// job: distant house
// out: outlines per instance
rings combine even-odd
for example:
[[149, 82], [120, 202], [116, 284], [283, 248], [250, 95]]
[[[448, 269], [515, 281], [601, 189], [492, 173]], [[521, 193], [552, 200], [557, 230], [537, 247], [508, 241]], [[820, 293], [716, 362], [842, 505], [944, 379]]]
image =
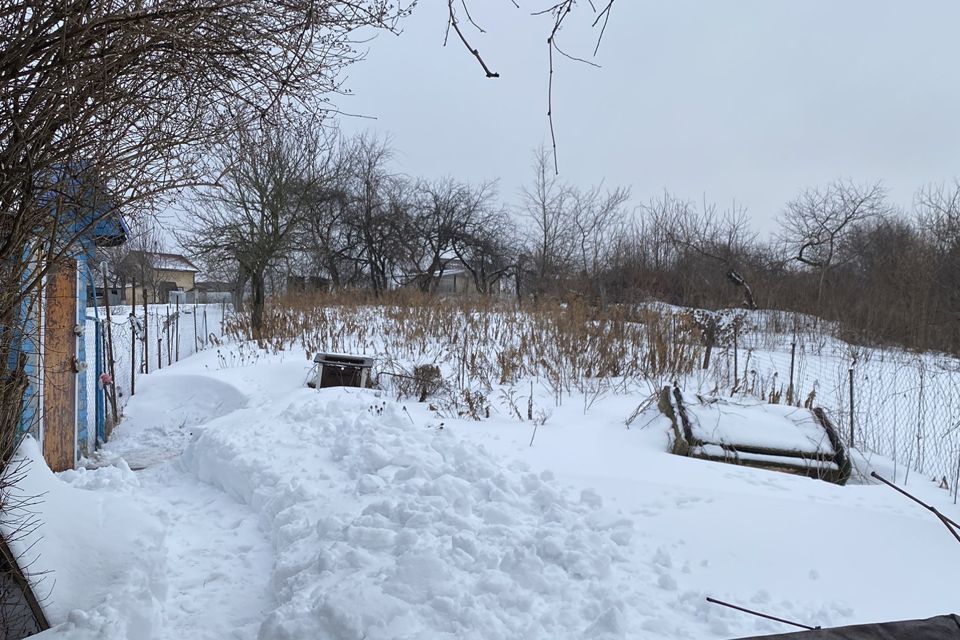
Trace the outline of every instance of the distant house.
[[94, 279], [95, 286], [88, 287], [87, 296], [87, 305], [100, 307], [105, 305], [108, 301], [111, 306], [116, 306], [122, 304], [122, 291], [120, 287], [116, 286], [112, 286], [105, 289], [100, 281], [99, 277]]
[[[147, 303], [167, 303], [170, 299], [170, 292], [193, 292], [196, 284], [195, 279], [199, 269], [185, 256], [178, 254], [158, 252], [130, 251], [124, 260], [125, 264], [124, 270], [128, 272], [134, 281], [125, 283], [121, 297], [125, 303], [130, 304], [135, 297], [139, 304], [143, 302], [143, 292], [146, 288]], [[135, 285], [137, 290], [135, 296], [132, 290]]]
[[330, 287], [330, 282], [327, 278], [319, 276], [308, 276], [286, 275], [286, 293], [293, 293], [327, 292]]
[[206, 281], [196, 281], [194, 287], [195, 297], [195, 301], [200, 304], [215, 303], [225, 303], [232, 304], [234, 297], [235, 283], [228, 282]]
[[[408, 274], [406, 286], [424, 288], [425, 281], [430, 280], [426, 290], [442, 295], [456, 296], [475, 295], [479, 293], [475, 279], [468, 267], [459, 259], [454, 258], [445, 261], [442, 268], [435, 271], [432, 275], [427, 272]], [[490, 293], [498, 294], [502, 291], [501, 282], [498, 278], [491, 287]]]
[[460, 260], [450, 260], [445, 266], [442, 272], [434, 276], [435, 282], [435, 291], [440, 294], [459, 295], [463, 295], [471, 293], [476, 293], [476, 288], [471, 275]]

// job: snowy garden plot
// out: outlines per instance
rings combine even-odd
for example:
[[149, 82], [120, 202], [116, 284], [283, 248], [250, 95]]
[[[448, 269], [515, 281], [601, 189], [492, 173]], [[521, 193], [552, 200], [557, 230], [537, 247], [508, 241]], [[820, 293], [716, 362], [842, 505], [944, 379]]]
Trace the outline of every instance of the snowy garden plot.
[[[380, 365], [377, 371], [381, 387], [401, 394], [410, 386], [403, 383], [418, 365], [438, 365], [446, 382], [433, 402], [443, 414], [457, 416], [486, 417], [498, 408], [522, 420], [531, 418], [528, 400], [533, 395], [532, 386], [549, 394], [548, 407], [583, 401], [584, 409], [610, 393], [650, 396], [665, 382], [689, 375], [701, 359], [701, 349], [691, 325], [651, 311], [631, 318], [619, 313], [595, 318], [587, 307], [576, 306], [528, 311], [504, 307], [477, 309], [442, 303], [429, 306], [377, 306], [321, 305], [268, 309], [263, 343], [274, 352], [296, 346], [311, 354], [321, 352], [376, 354]], [[241, 318], [232, 317], [226, 324], [227, 334], [238, 340], [249, 333]]]
[[[311, 359], [299, 345], [271, 354], [246, 342], [209, 350], [141, 379], [116, 443], [144, 444], [162, 408], [189, 413], [199, 407], [164, 400], [184, 385], [219, 400], [188, 441], [182, 459], [132, 474], [123, 464], [61, 475], [77, 491], [138, 503], [149, 513], [141, 521], [142, 544], [129, 537], [124, 543], [153, 561], [149, 572], [128, 572], [143, 563], [128, 563], [103, 583], [109, 594], [101, 607], [84, 590], [67, 597], [55, 622], [66, 620], [67, 637], [124, 638], [232, 637], [274, 639], [431, 637], [533, 638], [732, 637], [783, 629], [707, 605], [706, 594], [822, 625], [934, 615], [952, 609], [950, 577], [960, 570], [954, 542], [928, 513], [885, 487], [837, 486], [786, 475], [665, 455], [666, 420], [651, 406], [626, 430], [623, 421], [643, 398], [653, 378], [640, 375], [595, 387], [584, 366], [559, 396], [545, 377], [556, 365], [535, 360], [545, 352], [572, 362], [604, 363], [605, 341], [592, 336], [633, 330], [587, 318], [588, 329], [569, 335], [562, 319], [501, 313], [424, 311], [430, 331], [403, 310], [346, 307], [325, 310], [328, 327], [294, 325], [319, 343], [318, 335], [339, 336], [330, 350], [382, 353], [395, 346], [397, 368], [436, 359], [455, 393], [492, 387], [489, 421], [438, 418], [428, 403], [394, 402], [392, 393], [352, 389], [309, 390], [303, 384]], [[525, 392], [532, 384], [536, 411], [552, 407], [553, 415], [532, 448], [525, 396], [515, 399], [524, 428], [501, 391]], [[956, 518], [945, 492], [926, 482], [911, 488]], [[649, 358], [658, 336], [640, 325], [635, 356]], [[565, 346], [543, 351], [520, 349], [530, 339], [538, 344], [585, 345], [577, 355]], [[693, 369], [682, 377], [689, 389], [716, 382]], [[112, 542], [93, 530], [83, 545], [110, 550]], [[498, 359], [497, 344], [532, 355]], [[909, 552], [891, 553], [891, 540], [910, 540]], [[481, 340], [484, 322], [501, 341]], [[62, 560], [73, 567], [88, 555], [79, 552]], [[166, 532], [162, 543], [151, 533], [159, 526]], [[590, 389], [604, 389], [591, 405]], [[548, 336], [533, 337], [539, 325]]]
[[[273, 309], [268, 330], [274, 350], [296, 344], [309, 352], [377, 353], [381, 363], [381, 384], [395, 389], [398, 375], [409, 375], [417, 364], [437, 364], [449, 386], [439, 408], [449, 414], [482, 417], [498, 409], [521, 420], [529, 418], [530, 381], [550, 394], [554, 407], [570, 401], [583, 403], [584, 410], [608, 394], [648, 396], [675, 379], [688, 391], [755, 397], [776, 403], [808, 404], [825, 408], [845, 440], [849, 439], [851, 409], [849, 368], [854, 368], [853, 445], [892, 458], [899, 477], [910, 469], [943, 479], [956, 490], [960, 461], [960, 364], [954, 358], [851, 345], [835, 337], [840, 328], [812, 317], [776, 311], [735, 310], [746, 319], [735, 350], [730, 342], [716, 346], [709, 371], [700, 369], [703, 350], [695, 328], [685, 321], [686, 310], [664, 305], [649, 305], [628, 317], [612, 313], [604, 320], [592, 319], [584, 309], [573, 306], [564, 311], [460, 308], [449, 304], [416, 307], [333, 305]], [[239, 337], [245, 333], [242, 324], [228, 322], [227, 332]], [[794, 342], [793, 385], [790, 389], [791, 347]], [[542, 417], [550, 411], [540, 407]]]
[[[585, 420], [580, 405], [565, 398], [533, 448], [527, 445], [530, 431], [501, 411], [481, 423], [436, 417], [426, 403], [399, 403], [374, 390], [305, 388], [302, 381], [311, 361], [299, 347], [224, 365], [213, 349], [147, 378], [129, 408], [144, 407], [162, 380], [233, 387], [249, 400], [242, 406], [202, 424], [179, 462], [138, 472], [137, 502], [148, 502], [164, 491], [169, 497], [150, 508], [166, 521], [170, 519], [167, 599], [160, 603], [164, 624], [154, 638], [182, 638], [201, 602], [211, 624], [203, 638], [223, 637], [243, 625], [235, 637], [252, 638], [251, 627], [265, 640], [419, 637], [534, 638], [732, 637], [782, 629], [706, 604], [706, 594], [823, 625], [898, 617], [919, 617], [950, 610], [949, 581], [960, 555], [953, 553], [956, 542], [923, 510], [884, 487], [840, 487], [793, 476], [691, 460], [663, 453], [666, 426], [654, 408], [636, 422], [648, 427], [624, 429], [623, 420], [637, 403], [633, 396], [609, 396], [591, 407]], [[221, 489], [254, 512], [272, 550], [260, 582], [248, 571], [243, 581], [205, 578], [247, 570], [247, 544], [264, 545], [255, 530], [227, 536], [218, 522], [204, 524], [214, 510], [240, 515], [183, 476], [185, 471]], [[231, 618], [238, 609], [228, 603], [268, 590], [243, 620]], [[863, 587], [888, 581], [909, 588], [913, 598], [902, 598], [895, 587], [878, 594]], [[76, 475], [86, 488], [96, 486], [110, 467]], [[890, 554], [891, 540], [911, 540], [910, 552]], [[943, 508], [947, 496], [924, 482], [929, 495]], [[943, 573], [929, 574], [932, 558]], [[149, 410], [140, 425], [151, 425]]]

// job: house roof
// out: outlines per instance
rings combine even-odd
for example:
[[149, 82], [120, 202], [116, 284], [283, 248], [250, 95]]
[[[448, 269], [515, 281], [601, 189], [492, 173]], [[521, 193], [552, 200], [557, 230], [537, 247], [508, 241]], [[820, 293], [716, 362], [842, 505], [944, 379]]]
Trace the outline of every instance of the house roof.
[[130, 230], [120, 213], [113, 212], [108, 215], [101, 217], [97, 222], [94, 229], [94, 235], [95, 245], [99, 247], [113, 247], [118, 246], [126, 242]]
[[99, 179], [96, 167], [87, 161], [67, 164], [57, 164], [44, 176], [49, 182], [49, 189], [41, 195], [41, 202], [55, 210], [68, 233], [79, 235], [82, 243], [92, 241], [94, 246], [103, 247], [119, 246], [126, 241], [129, 230], [120, 212], [115, 198], [105, 184]]
[[191, 272], [195, 273], [201, 270], [183, 255], [170, 253], [156, 252], [130, 251], [131, 256], [145, 255], [150, 258], [150, 263], [154, 269], [159, 270], [170, 271]]
[[236, 286], [235, 283], [220, 281], [196, 281], [194, 287], [196, 291], [207, 292], [232, 292]]
[[[449, 257], [441, 259], [440, 265], [433, 274], [434, 277], [443, 277], [464, 274], [467, 270], [462, 260], [455, 257], [452, 258]], [[411, 269], [404, 271], [404, 275], [408, 277], [413, 278], [427, 274], [431, 266], [432, 260], [424, 262], [415, 269]]]

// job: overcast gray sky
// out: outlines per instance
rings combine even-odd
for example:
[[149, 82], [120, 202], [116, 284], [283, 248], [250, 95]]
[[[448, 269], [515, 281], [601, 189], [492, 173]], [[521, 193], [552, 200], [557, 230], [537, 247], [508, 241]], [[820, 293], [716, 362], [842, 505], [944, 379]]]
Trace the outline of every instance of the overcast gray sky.
[[[759, 230], [770, 230], [770, 222], [799, 190], [840, 177], [863, 181], [882, 180], [896, 203], [908, 206], [916, 187], [960, 176], [960, 38], [960, 3], [955, 0], [618, 0], [596, 59], [591, 57], [596, 33], [582, 26], [590, 5], [582, 0], [578, 20], [561, 34], [561, 47], [602, 64], [600, 70], [560, 58], [556, 62], [554, 103], [561, 177], [582, 187], [599, 182], [631, 186], [635, 204], [666, 189], [682, 197], [728, 205], [734, 200], [748, 209]], [[546, 115], [547, 21], [529, 16], [529, 9], [542, 3], [521, 2], [520, 11], [507, 0], [471, 0], [470, 9], [486, 35], [464, 28], [500, 79], [489, 79], [457, 40], [443, 47], [447, 3], [442, 0], [422, 0], [398, 37], [382, 35], [369, 43], [367, 59], [349, 68], [346, 86], [355, 94], [336, 99], [341, 109], [377, 119], [342, 118], [341, 126], [347, 133], [367, 130], [392, 135], [400, 170], [411, 175], [477, 181], [498, 178], [503, 201], [516, 204], [519, 186], [529, 180], [532, 148], [550, 139]]]

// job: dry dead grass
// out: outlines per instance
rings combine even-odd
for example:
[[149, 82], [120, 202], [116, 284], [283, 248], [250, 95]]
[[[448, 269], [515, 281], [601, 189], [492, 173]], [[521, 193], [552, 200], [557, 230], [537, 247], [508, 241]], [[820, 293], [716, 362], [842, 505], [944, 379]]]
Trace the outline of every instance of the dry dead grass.
[[[311, 355], [318, 352], [375, 353], [381, 364], [380, 374], [387, 377], [409, 375], [415, 366], [433, 364], [442, 369], [446, 386], [454, 391], [472, 415], [485, 413], [484, 405], [496, 388], [509, 387], [527, 379], [539, 379], [553, 394], [557, 405], [576, 392], [594, 399], [608, 392], [649, 391], [692, 372], [703, 358], [697, 326], [682, 315], [657, 310], [616, 307], [603, 311], [577, 301], [566, 304], [547, 302], [531, 307], [519, 308], [514, 304], [478, 299], [434, 298], [404, 291], [379, 301], [356, 295], [293, 296], [273, 301], [266, 311], [261, 347], [280, 352], [296, 345]], [[244, 316], [237, 315], [225, 322], [227, 335], [240, 339], [249, 334]]]

